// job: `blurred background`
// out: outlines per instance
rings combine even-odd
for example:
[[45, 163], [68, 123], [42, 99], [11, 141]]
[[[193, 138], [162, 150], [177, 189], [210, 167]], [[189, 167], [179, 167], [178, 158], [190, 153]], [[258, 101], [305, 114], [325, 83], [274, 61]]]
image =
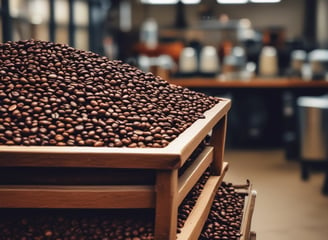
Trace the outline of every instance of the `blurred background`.
[[[328, 199], [319, 192], [327, 194], [328, 124], [327, 104], [328, 74], [328, 1], [323, 0], [121, 0], [0, 0], [0, 42], [13, 41], [32, 38], [68, 44], [79, 49], [92, 51], [112, 59], [119, 59], [161, 76], [167, 81], [211, 95], [233, 99], [228, 121], [226, 161], [231, 162], [228, 179], [237, 180], [251, 178], [263, 198], [259, 198], [255, 214], [255, 229], [263, 239], [326, 239], [328, 226]], [[315, 175], [309, 183], [301, 180], [308, 180], [310, 171]], [[278, 203], [277, 210], [269, 204]], [[301, 101], [301, 97], [311, 97]]]

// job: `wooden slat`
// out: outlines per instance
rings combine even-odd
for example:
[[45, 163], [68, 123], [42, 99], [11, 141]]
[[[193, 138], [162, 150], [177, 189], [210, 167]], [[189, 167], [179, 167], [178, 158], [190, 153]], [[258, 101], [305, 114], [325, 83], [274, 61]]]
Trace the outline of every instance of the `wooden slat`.
[[219, 175], [221, 172], [223, 166], [223, 162], [225, 146], [226, 133], [227, 125], [227, 115], [225, 115], [215, 126], [212, 131], [211, 139], [210, 144], [215, 147], [214, 148], [214, 153], [212, 165], [212, 171], [214, 175]]
[[178, 184], [178, 204], [180, 204], [186, 196], [188, 193], [194, 186], [206, 169], [209, 166], [213, 159], [213, 147], [206, 147], [199, 155], [194, 161], [191, 166], [188, 167], [184, 173], [179, 179]]
[[157, 177], [155, 189], [156, 193], [156, 198], [155, 221], [155, 240], [173, 240], [176, 238], [177, 222], [178, 207], [176, 199], [177, 197], [178, 173], [178, 170], [174, 170], [170, 171], [166, 170], [159, 170], [157, 173]]
[[[220, 176], [211, 176], [206, 183], [203, 190], [196, 203], [179, 234], [177, 234], [177, 240], [198, 240], [199, 236], [206, 221], [212, 205], [216, 192], [218, 188], [222, 182], [225, 175], [223, 171]], [[227, 162], [223, 164], [227, 167]], [[226, 167], [222, 169], [227, 169]]]
[[134, 186], [33, 186], [29, 186], [27, 185], [21, 186], [4, 185], [0, 187], [0, 208], [155, 208], [155, 195], [154, 188], [151, 186], [140, 185]]
[[98, 147], [40, 146], [0, 146], [0, 167], [20, 166], [61, 167], [96, 167], [119, 168], [175, 169], [181, 167], [198, 145], [211, 130], [219, 120], [225, 116], [231, 107], [231, 101], [228, 99], [223, 99], [211, 109], [204, 113], [205, 119], [198, 120], [182, 133], [165, 148], [120, 148]]
[[177, 196], [178, 205], [181, 203], [188, 193], [190, 191], [213, 160], [213, 147], [206, 147], [202, 152], [194, 161], [192, 165], [188, 167], [188, 168], [184, 173], [179, 179], [178, 184], [178, 198]]
[[244, 212], [241, 225], [241, 235], [240, 240], [251, 240], [252, 236], [251, 235], [251, 226], [252, 218], [255, 206], [255, 202], [257, 194], [258, 193], [254, 190], [250, 190], [252, 189], [250, 188], [249, 194], [248, 194]]
[[7, 167], [17, 166], [24, 167], [80, 167], [113, 168], [138, 168], [147, 169], [167, 169], [176, 168], [179, 164], [180, 161], [178, 153], [172, 153], [168, 152], [162, 148], [126, 148], [84, 147], [67, 147], [45, 146], [41, 147], [37, 146], [31, 146], [27, 147], [23, 146], [0, 146], [0, 166]]

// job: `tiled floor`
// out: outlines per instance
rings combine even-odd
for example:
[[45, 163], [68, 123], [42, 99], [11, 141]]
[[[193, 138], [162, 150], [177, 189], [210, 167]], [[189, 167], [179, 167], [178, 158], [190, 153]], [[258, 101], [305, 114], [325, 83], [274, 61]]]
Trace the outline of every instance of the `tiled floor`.
[[256, 232], [258, 240], [328, 240], [328, 196], [322, 196], [321, 191], [324, 176], [321, 172], [311, 173], [309, 181], [302, 181], [300, 177], [300, 170], [298, 162], [285, 160], [283, 151], [277, 150], [246, 151], [230, 150], [226, 150], [225, 157], [225, 161], [229, 162], [230, 166], [224, 181], [236, 183], [244, 183], [247, 178], [253, 183], [253, 187], [257, 192], [256, 204], [252, 224], [252, 230]]

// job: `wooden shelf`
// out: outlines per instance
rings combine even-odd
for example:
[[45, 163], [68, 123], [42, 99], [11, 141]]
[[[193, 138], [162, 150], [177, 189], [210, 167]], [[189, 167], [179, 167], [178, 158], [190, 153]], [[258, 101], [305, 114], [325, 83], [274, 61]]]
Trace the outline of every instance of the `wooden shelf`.
[[2, 185], [0, 188], [0, 208], [73, 208], [91, 208], [95, 209], [100, 208], [155, 208], [155, 194], [154, 187], [146, 185], [142, 186], [137, 185], [131, 186], [127, 185], [107, 186], [64, 186], [48, 185], [44, 186], [28, 185]]
[[305, 81], [301, 79], [297, 78], [289, 78], [285, 77], [277, 78], [255, 78], [248, 80], [223, 80], [219, 78], [210, 78], [193, 77], [189, 78], [172, 78], [168, 80], [169, 83], [185, 87], [192, 88], [328, 88], [328, 81], [321, 80]]

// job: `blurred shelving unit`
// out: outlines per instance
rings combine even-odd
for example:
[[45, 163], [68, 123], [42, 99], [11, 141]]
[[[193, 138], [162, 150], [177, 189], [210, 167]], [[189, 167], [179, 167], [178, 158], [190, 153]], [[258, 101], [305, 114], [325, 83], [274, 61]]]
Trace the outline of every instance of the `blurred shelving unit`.
[[54, 42], [66, 43], [73, 47], [86, 50], [90, 50], [100, 54], [104, 54], [103, 49], [103, 45], [104, 27], [106, 19], [106, 15], [110, 5], [108, 1], [96, 0], [89, 1], [69, 0], [27, 1], [23, 0], [9, 1], [11, 0], [0, 0], [0, 23], [1, 27], [0, 40], [2, 42], [33, 38], [47, 40]]

